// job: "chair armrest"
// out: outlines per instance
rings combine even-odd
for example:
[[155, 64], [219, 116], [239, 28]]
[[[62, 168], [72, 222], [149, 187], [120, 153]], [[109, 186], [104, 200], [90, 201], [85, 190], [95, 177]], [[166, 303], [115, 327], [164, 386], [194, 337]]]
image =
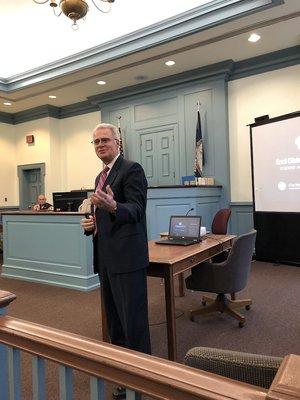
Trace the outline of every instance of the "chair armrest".
[[189, 350], [186, 355], [184, 361], [185, 364], [202, 370], [220, 375], [236, 380], [265, 388], [269, 388], [283, 359], [278, 357], [274, 357], [262, 355], [210, 348], [200, 347], [196, 347]]

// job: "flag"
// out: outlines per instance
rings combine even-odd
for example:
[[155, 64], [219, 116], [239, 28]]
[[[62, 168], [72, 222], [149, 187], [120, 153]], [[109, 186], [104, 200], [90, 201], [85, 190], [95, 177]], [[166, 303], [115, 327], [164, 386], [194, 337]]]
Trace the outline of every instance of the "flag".
[[124, 157], [124, 152], [122, 138], [122, 134], [120, 124], [120, 116], [118, 119], [118, 128], [120, 140], [119, 141], [119, 149], [120, 155]]
[[204, 155], [203, 146], [202, 133], [201, 126], [201, 122], [200, 113], [198, 109], [197, 113], [197, 117], [196, 136], [196, 141], [195, 158], [194, 173], [195, 177], [199, 177], [203, 176]]

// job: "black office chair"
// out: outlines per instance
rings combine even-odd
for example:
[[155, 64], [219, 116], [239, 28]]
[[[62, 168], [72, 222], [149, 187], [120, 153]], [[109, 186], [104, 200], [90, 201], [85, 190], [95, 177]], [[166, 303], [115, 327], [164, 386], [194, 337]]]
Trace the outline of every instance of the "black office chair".
[[271, 385], [278, 370], [283, 358], [227, 350], [201, 347], [196, 347], [189, 350], [185, 356], [184, 363], [189, 366], [230, 378], [235, 380], [262, 387], [268, 389]]
[[[211, 312], [218, 311], [226, 313], [237, 319], [241, 328], [245, 323], [245, 317], [234, 310], [238, 308], [244, 307], [248, 310], [253, 301], [249, 299], [243, 300], [231, 300], [226, 297], [226, 293], [235, 293], [241, 290], [246, 286], [255, 245], [256, 231], [252, 230], [251, 232], [240, 236], [235, 240], [226, 261], [219, 263], [209, 262], [200, 264], [199, 266], [192, 269], [192, 274], [186, 278], [186, 286], [188, 289], [213, 293], [218, 293], [216, 300], [204, 295], [202, 300], [203, 308], [191, 311], [190, 318], [193, 322], [195, 316], [207, 314]], [[207, 302], [210, 305], [206, 306]]]

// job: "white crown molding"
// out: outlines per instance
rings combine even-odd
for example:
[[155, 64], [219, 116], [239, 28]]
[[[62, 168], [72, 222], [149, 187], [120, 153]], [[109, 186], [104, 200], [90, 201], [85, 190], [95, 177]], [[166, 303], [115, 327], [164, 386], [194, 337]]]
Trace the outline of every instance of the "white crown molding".
[[173, 17], [100, 45], [29, 71], [6, 78], [0, 78], [0, 90], [7, 93], [63, 76], [81, 70], [101, 64], [163, 44], [227, 22], [265, 9], [283, 4], [285, 0], [215, 0], [207, 4], [197, 7]]

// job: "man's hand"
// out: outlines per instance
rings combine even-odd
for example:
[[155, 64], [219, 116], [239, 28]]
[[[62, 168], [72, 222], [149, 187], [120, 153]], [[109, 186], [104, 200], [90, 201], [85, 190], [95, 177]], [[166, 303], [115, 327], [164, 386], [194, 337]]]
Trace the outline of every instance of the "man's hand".
[[114, 194], [111, 189], [109, 185], [107, 185], [106, 188], [106, 193], [102, 191], [96, 192], [91, 196], [91, 202], [96, 206], [99, 208], [105, 209], [107, 211], [111, 213], [114, 212], [117, 205], [116, 201], [114, 199]]
[[84, 230], [87, 231], [93, 231], [95, 227], [95, 224], [93, 216], [91, 216], [88, 218], [82, 219], [80, 223]]

